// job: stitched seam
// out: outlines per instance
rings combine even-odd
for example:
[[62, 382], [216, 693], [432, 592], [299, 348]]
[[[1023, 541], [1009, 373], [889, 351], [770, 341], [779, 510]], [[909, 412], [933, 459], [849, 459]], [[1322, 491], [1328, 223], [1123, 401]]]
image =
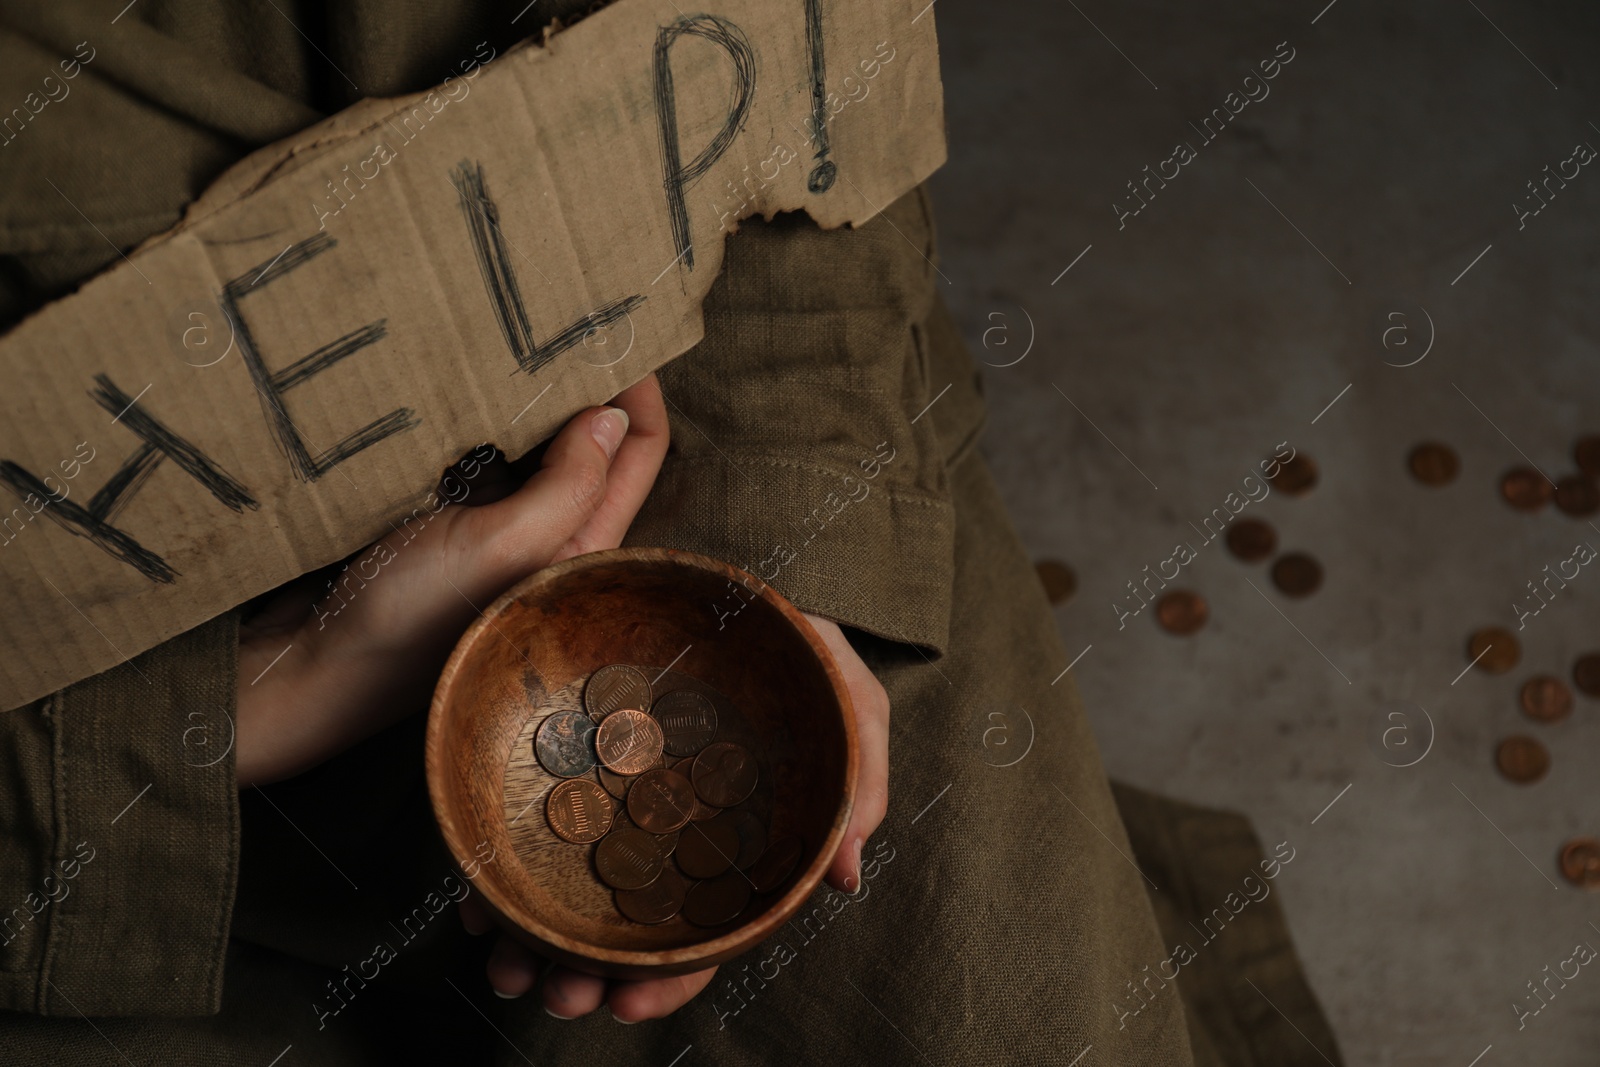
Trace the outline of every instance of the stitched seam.
[[[770, 457], [746, 457], [741, 457], [741, 462], [755, 463], [816, 474], [842, 477], [846, 472], [835, 469], [817, 467], [793, 461]], [[947, 508], [951, 506], [950, 501], [941, 497], [923, 494], [908, 490], [886, 487], [879, 487], [882, 492], [900, 502], [926, 507]], [[719, 464], [728, 461], [725, 456], [675, 456], [669, 461], [676, 466]], [[849, 475], [863, 481], [860, 475]]]
[[[236, 747], [233, 754], [225, 761], [228, 781], [224, 785], [233, 792], [227, 799], [229, 853], [217, 906], [217, 915], [213, 941], [218, 947], [208, 979], [208, 991], [213, 1013], [221, 1011], [223, 979], [228, 945], [227, 934], [239, 876], [241, 841], [240, 815], [237, 792]], [[237, 714], [236, 697], [237, 691], [238, 645], [235, 626], [230, 624], [226, 627], [232, 635], [232, 648], [225, 653], [231, 662], [232, 670], [226, 672], [225, 682], [234, 699], [230, 700], [235, 721]]]
[[[802, 611], [831, 619], [837, 623], [871, 634], [889, 642], [931, 651], [937, 658], [943, 658], [944, 650], [936, 637], [924, 634], [914, 637], [891, 626], [886, 627], [879, 618], [864, 618], [867, 614], [863, 609], [867, 602], [864, 597], [854, 604], [834, 598], [810, 598], [815, 608], [801, 607]], [[927, 618], [918, 617], [910, 620], [913, 629], [934, 629]], [[948, 641], [948, 632], [944, 636]]]
[[[51, 777], [53, 796], [53, 815], [55, 823], [49, 866], [53, 871], [61, 858], [67, 823], [67, 784], [65, 780], [64, 699], [65, 689], [47, 697], [47, 709], [52, 735], [52, 760]], [[36, 994], [36, 1011], [41, 1015], [48, 1015], [48, 983], [59, 938], [57, 921], [65, 899], [52, 903], [47, 912]]]
[[985, 411], [977, 420], [961, 441], [959, 441], [950, 454], [946, 456], [945, 461], [947, 469], [952, 469], [959, 465], [973, 450], [983, 435], [987, 425], [987, 415]]

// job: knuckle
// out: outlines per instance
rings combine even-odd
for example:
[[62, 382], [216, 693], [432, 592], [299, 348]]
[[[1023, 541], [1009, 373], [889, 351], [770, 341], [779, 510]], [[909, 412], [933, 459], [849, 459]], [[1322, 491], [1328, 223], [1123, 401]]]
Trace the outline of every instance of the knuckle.
[[587, 462], [580, 465], [572, 472], [568, 481], [568, 496], [574, 512], [579, 515], [586, 516], [597, 508], [604, 498], [606, 490], [606, 472], [599, 465]]
[[568, 540], [559, 553], [564, 558], [569, 558], [589, 554], [607, 547], [615, 547], [599, 544], [593, 539], [578, 533]]
[[875, 678], [869, 674], [864, 682], [857, 686], [852, 694], [861, 717], [876, 723], [886, 723], [890, 714], [890, 702], [887, 692]]

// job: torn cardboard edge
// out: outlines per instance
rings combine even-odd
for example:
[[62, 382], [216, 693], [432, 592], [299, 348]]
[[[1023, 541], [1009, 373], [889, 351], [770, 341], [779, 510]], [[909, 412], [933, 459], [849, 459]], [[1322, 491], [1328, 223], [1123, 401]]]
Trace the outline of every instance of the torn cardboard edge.
[[617, 0], [536, 46], [525, 44], [421, 95], [360, 104], [237, 164], [196, 202], [179, 225], [0, 339], [0, 381], [9, 416], [0, 433], [0, 517], [0, 566], [12, 609], [1, 617], [0, 707], [9, 709], [117, 664], [250, 598], [371, 544], [431, 496], [442, 470], [485, 441], [519, 456], [577, 412], [604, 401], [701, 340], [701, 304], [721, 265], [724, 239], [740, 218], [803, 209], [824, 228], [863, 223], [929, 176], [945, 156], [934, 22], [916, 2], [854, 5], [818, 0], [778, 8], [755, 0], [726, 0], [715, 12], [660, 19], [656, 4]]

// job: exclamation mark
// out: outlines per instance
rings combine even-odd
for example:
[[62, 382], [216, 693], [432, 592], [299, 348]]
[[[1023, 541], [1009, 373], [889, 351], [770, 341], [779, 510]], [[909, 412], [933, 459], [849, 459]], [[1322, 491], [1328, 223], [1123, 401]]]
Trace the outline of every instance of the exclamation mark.
[[810, 174], [808, 180], [808, 190], [814, 194], [826, 192], [834, 183], [837, 171], [836, 163], [827, 158], [831, 150], [827, 126], [825, 75], [821, 0], [806, 0], [807, 37], [810, 59], [813, 119], [818, 150], [813, 158], [820, 160]]

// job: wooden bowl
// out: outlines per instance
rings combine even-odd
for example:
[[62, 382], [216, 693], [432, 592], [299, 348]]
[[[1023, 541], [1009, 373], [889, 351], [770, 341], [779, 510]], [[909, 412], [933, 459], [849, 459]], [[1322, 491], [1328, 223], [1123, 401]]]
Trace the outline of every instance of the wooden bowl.
[[[605, 978], [637, 979], [688, 973], [726, 962], [770, 937], [814, 891], [842, 840], [852, 809], [859, 757], [853, 710], [840, 672], [823, 642], [798, 610], [762, 581], [718, 560], [678, 550], [627, 548], [578, 556], [537, 572], [500, 597], [461, 638], [435, 689], [426, 738], [426, 770], [435, 816], [453, 856], [514, 936], [543, 955]], [[545, 824], [544, 797], [558, 780], [531, 758], [531, 733], [551, 711], [575, 705], [576, 683], [601, 666], [618, 662], [641, 666], [651, 678], [666, 668], [710, 686], [740, 713], [763, 767], [761, 802], [770, 818], [769, 840], [794, 833], [804, 845], [796, 873], [782, 893], [756, 899], [732, 928], [697, 928], [679, 918], [658, 926], [632, 923], [615, 910], [610, 893], [593, 872], [592, 848], [559, 840]]]

